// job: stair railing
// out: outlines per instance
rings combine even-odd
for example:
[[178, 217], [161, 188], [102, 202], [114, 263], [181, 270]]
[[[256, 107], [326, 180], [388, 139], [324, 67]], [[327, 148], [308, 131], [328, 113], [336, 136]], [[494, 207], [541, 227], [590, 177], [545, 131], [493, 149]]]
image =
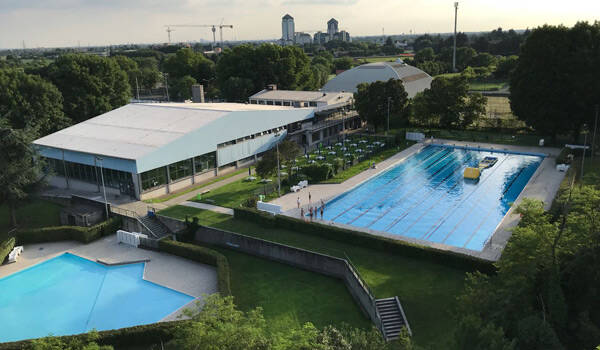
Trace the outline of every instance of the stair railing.
[[119, 215], [132, 218], [138, 221], [155, 239], [161, 238], [157, 235], [143, 222], [141, 217], [134, 211], [127, 209], [111, 205], [110, 208], [111, 212], [116, 214]]

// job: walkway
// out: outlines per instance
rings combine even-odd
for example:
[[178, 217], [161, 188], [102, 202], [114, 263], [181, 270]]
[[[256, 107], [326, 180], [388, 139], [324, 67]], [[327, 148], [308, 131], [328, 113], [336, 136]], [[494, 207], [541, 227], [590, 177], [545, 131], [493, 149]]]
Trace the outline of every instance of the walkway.
[[181, 205], [211, 211], [218, 213], [234, 216], [234, 212], [233, 209], [223, 207], [209, 204], [194, 202], [186, 201], [179, 204]]

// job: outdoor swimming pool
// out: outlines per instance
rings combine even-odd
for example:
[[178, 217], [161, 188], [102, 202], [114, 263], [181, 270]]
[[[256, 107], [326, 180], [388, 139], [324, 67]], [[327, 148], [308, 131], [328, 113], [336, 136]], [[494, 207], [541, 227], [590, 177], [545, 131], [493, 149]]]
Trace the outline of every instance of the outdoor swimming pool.
[[145, 263], [140, 263], [116, 266], [105, 266], [71, 254], [67, 253], [6, 277], [0, 280], [0, 342], [14, 341], [51, 335], [65, 335], [81, 333], [94, 329], [99, 330], [114, 329], [157, 322], [191, 301], [193, 297], [142, 279]]
[[[509, 153], [435, 145], [430, 145], [401, 163], [328, 202], [324, 215], [324, 220], [383, 232], [477, 251], [481, 251], [489, 238], [543, 160], [543, 155]], [[463, 171], [467, 166], [474, 167], [486, 156], [493, 156], [499, 159], [493, 167], [484, 170], [478, 181], [463, 179]]]

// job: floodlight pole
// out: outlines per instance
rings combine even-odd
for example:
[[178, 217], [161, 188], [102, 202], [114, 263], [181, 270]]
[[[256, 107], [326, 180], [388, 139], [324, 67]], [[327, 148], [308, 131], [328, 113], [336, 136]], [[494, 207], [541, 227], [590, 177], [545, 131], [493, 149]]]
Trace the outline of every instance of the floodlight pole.
[[593, 167], [593, 160], [595, 148], [596, 143], [595, 145], [596, 134], [598, 119], [599, 110], [599, 106], [597, 103], [595, 106], [595, 116], [594, 129], [592, 139], [591, 158], [591, 162]]
[[109, 218], [109, 214], [107, 200], [105, 188], [105, 185], [103, 175], [103, 158], [99, 157], [95, 157], [96, 160], [100, 161], [101, 176], [103, 191], [105, 205], [106, 219], [107, 221]]
[[454, 3], [455, 11], [455, 17], [454, 36], [453, 55], [453, 72], [456, 72], [456, 52], [457, 32], [457, 18], [458, 2], [456, 2]]
[[[583, 184], [584, 170], [584, 162], [586, 150], [587, 138], [587, 134], [588, 134], [587, 130], [584, 130], [584, 143], [582, 159], [581, 164], [581, 180]], [[584, 124], [584, 128], [588, 128], [585, 126]]]
[[386, 137], [388, 133], [390, 128], [389, 122], [390, 114], [390, 105], [391, 97], [388, 96], [387, 101], [387, 128], [385, 133]]
[[[278, 185], [278, 197], [281, 197], [281, 186], [280, 171], [280, 167], [279, 152], [278, 148], [279, 140], [276, 144], [277, 162], [277, 167]], [[280, 136], [278, 135], [277, 135], [275, 136]]]

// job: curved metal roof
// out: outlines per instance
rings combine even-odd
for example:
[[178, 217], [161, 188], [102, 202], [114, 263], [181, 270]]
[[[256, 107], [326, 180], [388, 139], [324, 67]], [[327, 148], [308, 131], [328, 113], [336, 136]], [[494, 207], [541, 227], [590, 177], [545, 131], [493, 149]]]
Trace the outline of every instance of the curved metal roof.
[[433, 78], [423, 71], [415, 67], [400, 62], [378, 62], [361, 65], [346, 71], [340, 74], [326, 83], [321, 90], [326, 91], [336, 91], [357, 92], [357, 86], [361, 83], [371, 83], [377, 81], [386, 81], [390, 79], [401, 79], [409, 98], [414, 97], [417, 93], [429, 88]]

